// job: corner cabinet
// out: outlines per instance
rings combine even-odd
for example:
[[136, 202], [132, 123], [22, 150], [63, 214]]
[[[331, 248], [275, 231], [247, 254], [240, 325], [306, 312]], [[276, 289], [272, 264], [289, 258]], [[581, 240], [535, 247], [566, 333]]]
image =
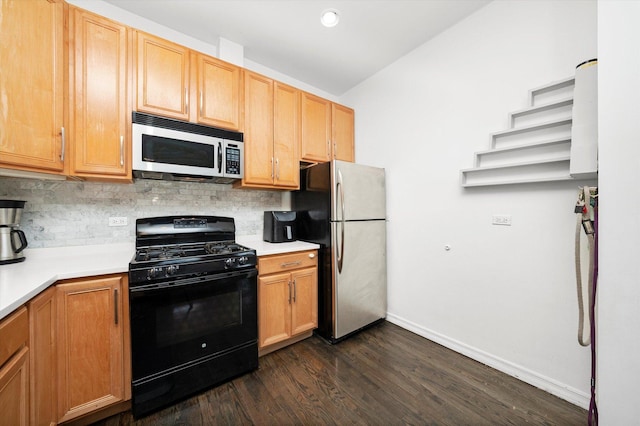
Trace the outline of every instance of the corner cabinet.
[[29, 334], [27, 309], [23, 306], [7, 318], [0, 322], [0, 414], [1, 418], [0, 423], [10, 425], [29, 425], [29, 351], [28, 342]]
[[65, 50], [64, 35], [64, 16], [66, 3], [54, 0], [3, 0], [0, 4], [0, 63], [2, 67], [0, 82], [2, 89], [3, 101], [0, 105], [0, 166], [16, 169], [40, 172], [60, 173], [64, 171], [65, 144], [64, 99]]
[[285, 189], [297, 189], [299, 185], [299, 158], [298, 154], [299, 138], [299, 90], [252, 72], [246, 71], [244, 79], [245, 85], [244, 98], [245, 124], [244, 134], [245, 146], [245, 176], [238, 186], [247, 187]]
[[355, 162], [354, 147], [355, 140], [354, 133], [354, 110], [308, 93], [302, 92], [302, 114], [301, 121], [302, 125], [301, 160], [309, 162], [325, 162], [335, 159], [351, 162]]
[[266, 256], [260, 256], [258, 260], [258, 313], [259, 335], [259, 353], [263, 355], [308, 337], [317, 326], [317, 250], [299, 252]]
[[102, 179], [131, 181], [131, 159], [130, 102], [131, 36], [128, 27], [74, 7], [70, 7], [69, 20], [70, 46], [70, 62], [73, 67], [70, 71], [70, 116], [69, 123], [70, 155], [71, 159], [70, 170], [71, 175], [89, 179]]
[[130, 364], [128, 360], [129, 347], [128, 330], [128, 282], [126, 273], [108, 276], [62, 281], [56, 285], [57, 323], [57, 336], [58, 422], [64, 422], [130, 398]]

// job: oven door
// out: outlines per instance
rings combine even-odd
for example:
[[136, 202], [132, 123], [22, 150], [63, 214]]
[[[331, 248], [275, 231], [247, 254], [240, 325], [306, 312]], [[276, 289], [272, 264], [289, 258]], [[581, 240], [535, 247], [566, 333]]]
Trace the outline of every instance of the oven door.
[[191, 279], [159, 283], [130, 288], [130, 296], [132, 363], [132, 377], [134, 381], [173, 369], [232, 350], [237, 347], [257, 340], [257, 270], [225, 273]]

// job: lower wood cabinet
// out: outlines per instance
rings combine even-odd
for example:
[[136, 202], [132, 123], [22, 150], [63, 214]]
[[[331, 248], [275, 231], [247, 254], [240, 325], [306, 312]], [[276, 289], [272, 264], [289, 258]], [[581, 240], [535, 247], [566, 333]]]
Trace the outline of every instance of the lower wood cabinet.
[[4, 320], [0, 321], [0, 424], [13, 425], [29, 425], [29, 355], [28, 338], [29, 334], [27, 309], [24, 306]]
[[303, 338], [308, 337], [317, 326], [317, 250], [307, 251], [259, 257], [258, 262], [259, 275], [258, 280], [258, 303], [259, 347], [261, 355], [280, 348]]
[[129, 353], [129, 339], [125, 337], [125, 328], [128, 333], [128, 308], [125, 304], [128, 287], [127, 275], [122, 274], [82, 279], [62, 281], [56, 285], [57, 335], [58, 421], [63, 422], [92, 412], [130, 398], [130, 364], [125, 361], [125, 355]]
[[29, 302], [29, 345], [31, 349], [30, 366], [30, 417], [32, 425], [55, 425], [57, 421], [57, 401], [56, 352], [56, 289], [53, 285]]

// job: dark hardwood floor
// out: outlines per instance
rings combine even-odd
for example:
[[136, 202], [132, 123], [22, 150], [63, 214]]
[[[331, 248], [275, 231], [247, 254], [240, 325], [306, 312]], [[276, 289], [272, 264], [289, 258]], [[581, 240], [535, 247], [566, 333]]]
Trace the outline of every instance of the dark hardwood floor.
[[260, 358], [260, 369], [137, 421], [133, 421], [130, 411], [96, 423], [104, 426], [127, 425], [237, 425], [241, 424], [272, 425], [324, 425], [337, 424], [388, 425], [404, 424], [435, 425], [586, 425], [587, 411], [387, 322], [383, 322], [336, 345], [329, 345], [316, 336]]

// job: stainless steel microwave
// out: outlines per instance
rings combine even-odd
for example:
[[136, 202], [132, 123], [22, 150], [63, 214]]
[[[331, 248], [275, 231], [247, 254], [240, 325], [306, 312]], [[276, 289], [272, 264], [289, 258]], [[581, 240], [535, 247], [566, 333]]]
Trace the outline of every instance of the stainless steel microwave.
[[236, 132], [165, 118], [137, 112], [132, 112], [132, 163], [133, 174], [135, 178], [208, 182], [219, 183], [230, 183], [243, 177], [244, 169], [244, 157], [243, 134]]

